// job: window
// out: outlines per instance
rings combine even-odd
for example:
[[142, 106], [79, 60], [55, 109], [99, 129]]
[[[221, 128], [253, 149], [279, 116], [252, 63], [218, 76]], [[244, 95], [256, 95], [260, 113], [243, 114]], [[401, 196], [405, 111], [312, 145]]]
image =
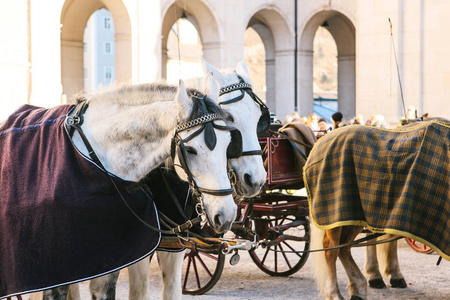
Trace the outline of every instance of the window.
[[111, 19], [109, 17], [105, 17], [104, 20], [104, 29], [111, 29]]
[[104, 45], [104, 52], [107, 54], [111, 54], [112, 52], [111, 46], [111, 42], [105, 42]]
[[88, 48], [86, 41], [83, 45], [83, 49], [86, 54], [87, 51], [87, 46]]
[[113, 68], [111, 67], [105, 67], [104, 71], [105, 70], [104, 76], [105, 80], [110, 81], [111, 81], [112, 77]]
[[84, 78], [87, 79], [88, 77], [88, 68], [84, 68]]

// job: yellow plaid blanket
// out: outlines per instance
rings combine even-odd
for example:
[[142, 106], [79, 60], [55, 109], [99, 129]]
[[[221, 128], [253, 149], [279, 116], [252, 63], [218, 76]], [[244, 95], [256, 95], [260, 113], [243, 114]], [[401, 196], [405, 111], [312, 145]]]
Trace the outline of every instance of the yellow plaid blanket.
[[311, 152], [304, 168], [304, 178], [309, 200], [312, 221], [320, 228], [327, 229], [348, 225], [364, 226], [376, 232], [390, 233], [412, 238], [428, 245], [448, 260], [450, 260], [450, 123], [432, 121], [407, 126], [397, 130], [387, 130], [365, 126], [349, 126], [338, 129], [319, 139]]

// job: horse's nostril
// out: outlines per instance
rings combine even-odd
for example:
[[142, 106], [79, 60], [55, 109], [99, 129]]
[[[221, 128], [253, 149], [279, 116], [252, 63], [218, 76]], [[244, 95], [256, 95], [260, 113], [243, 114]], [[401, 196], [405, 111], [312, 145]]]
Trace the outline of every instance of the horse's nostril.
[[214, 220], [215, 225], [220, 226], [221, 226], [221, 216], [222, 215], [219, 214], [215, 215]]
[[245, 175], [244, 173], [244, 182], [249, 186], [253, 186], [252, 177], [250, 174], [246, 173]]

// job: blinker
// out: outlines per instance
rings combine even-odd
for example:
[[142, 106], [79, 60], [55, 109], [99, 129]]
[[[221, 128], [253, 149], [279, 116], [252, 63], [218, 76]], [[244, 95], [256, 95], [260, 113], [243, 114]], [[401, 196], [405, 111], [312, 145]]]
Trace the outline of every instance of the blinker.
[[236, 129], [230, 131], [231, 137], [231, 141], [227, 149], [227, 157], [228, 159], [235, 158], [239, 158], [242, 154], [243, 149], [242, 140], [242, 136], [240, 131]]
[[261, 106], [261, 110], [262, 114], [258, 122], [257, 127], [257, 132], [258, 134], [265, 133], [268, 129], [269, 131], [271, 121], [270, 120], [270, 112], [267, 106]]

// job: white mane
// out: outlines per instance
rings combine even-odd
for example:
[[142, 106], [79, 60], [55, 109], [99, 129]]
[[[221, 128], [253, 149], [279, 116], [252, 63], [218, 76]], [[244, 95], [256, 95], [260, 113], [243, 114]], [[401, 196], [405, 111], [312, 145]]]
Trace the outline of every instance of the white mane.
[[113, 102], [122, 105], [138, 106], [148, 104], [155, 102], [174, 101], [174, 98], [179, 88], [173, 85], [169, 85], [164, 81], [160, 81], [158, 82], [134, 85], [123, 83], [111, 85], [106, 87], [102, 87], [97, 91], [91, 93], [85, 96], [91, 101], [101, 102], [105, 101], [109, 103]]

